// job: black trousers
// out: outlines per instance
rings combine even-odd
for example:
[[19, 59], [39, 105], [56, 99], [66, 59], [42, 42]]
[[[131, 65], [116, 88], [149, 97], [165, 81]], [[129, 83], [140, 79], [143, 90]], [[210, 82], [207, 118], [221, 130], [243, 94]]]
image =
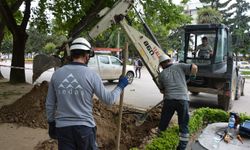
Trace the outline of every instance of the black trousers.
[[96, 128], [93, 128], [85, 126], [67, 126], [69, 127], [65, 127], [57, 128], [58, 144], [58, 149], [61, 150], [98, 150], [98, 148], [96, 142]]
[[164, 100], [164, 103], [161, 114], [161, 119], [159, 125], [159, 130], [162, 131], [166, 130], [173, 115], [176, 110], [178, 117], [179, 133], [179, 137], [180, 139], [179, 144], [177, 148], [177, 150], [185, 150], [188, 143], [189, 135], [188, 122], [189, 124], [189, 102], [186, 100], [178, 100], [172, 99], [174, 100]]
[[[136, 75], [136, 77], [140, 77], [139, 78], [141, 77], [141, 67], [136, 67], [135, 71]], [[138, 75], [138, 76], [137, 76], [137, 75]]]

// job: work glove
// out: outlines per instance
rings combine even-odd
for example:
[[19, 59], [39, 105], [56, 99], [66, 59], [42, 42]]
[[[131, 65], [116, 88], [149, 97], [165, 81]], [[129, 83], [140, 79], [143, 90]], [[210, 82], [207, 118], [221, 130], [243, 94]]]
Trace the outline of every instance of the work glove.
[[119, 80], [118, 87], [119, 87], [123, 90], [128, 84], [128, 78], [126, 77], [120, 77]]
[[55, 121], [51, 122], [48, 122], [49, 126], [49, 131], [48, 131], [50, 138], [55, 139], [57, 139], [56, 129], [56, 125]]

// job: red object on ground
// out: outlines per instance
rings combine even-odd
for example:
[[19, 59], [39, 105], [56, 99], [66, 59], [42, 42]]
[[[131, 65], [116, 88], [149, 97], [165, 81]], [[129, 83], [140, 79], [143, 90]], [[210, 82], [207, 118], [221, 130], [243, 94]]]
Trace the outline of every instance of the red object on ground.
[[118, 52], [122, 51], [122, 49], [120, 48], [106, 48], [96, 47], [95, 46], [94, 51], [105, 51]]

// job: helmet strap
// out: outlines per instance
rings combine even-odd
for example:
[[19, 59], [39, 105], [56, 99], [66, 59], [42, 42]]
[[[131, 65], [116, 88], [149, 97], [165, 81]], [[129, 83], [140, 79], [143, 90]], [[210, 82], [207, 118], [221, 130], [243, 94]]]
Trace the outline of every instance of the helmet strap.
[[95, 52], [91, 49], [89, 53], [89, 57], [94, 57], [95, 56]]

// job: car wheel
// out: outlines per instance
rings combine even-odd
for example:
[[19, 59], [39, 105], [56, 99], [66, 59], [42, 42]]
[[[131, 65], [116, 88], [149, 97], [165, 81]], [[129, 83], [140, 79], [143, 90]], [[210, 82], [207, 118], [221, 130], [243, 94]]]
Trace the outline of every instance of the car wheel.
[[239, 100], [242, 92], [242, 85], [241, 80], [237, 81], [239, 82], [237, 86], [235, 98], [235, 100]]
[[128, 83], [131, 84], [133, 82], [134, 76], [133, 72], [127, 72], [126, 77], [127, 75], [128, 81]]
[[222, 95], [218, 95], [218, 103], [219, 107], [226, 111], [230, 110], [232, 107], [232, 105], [234, 97], [233, 98], [229, 96]]

